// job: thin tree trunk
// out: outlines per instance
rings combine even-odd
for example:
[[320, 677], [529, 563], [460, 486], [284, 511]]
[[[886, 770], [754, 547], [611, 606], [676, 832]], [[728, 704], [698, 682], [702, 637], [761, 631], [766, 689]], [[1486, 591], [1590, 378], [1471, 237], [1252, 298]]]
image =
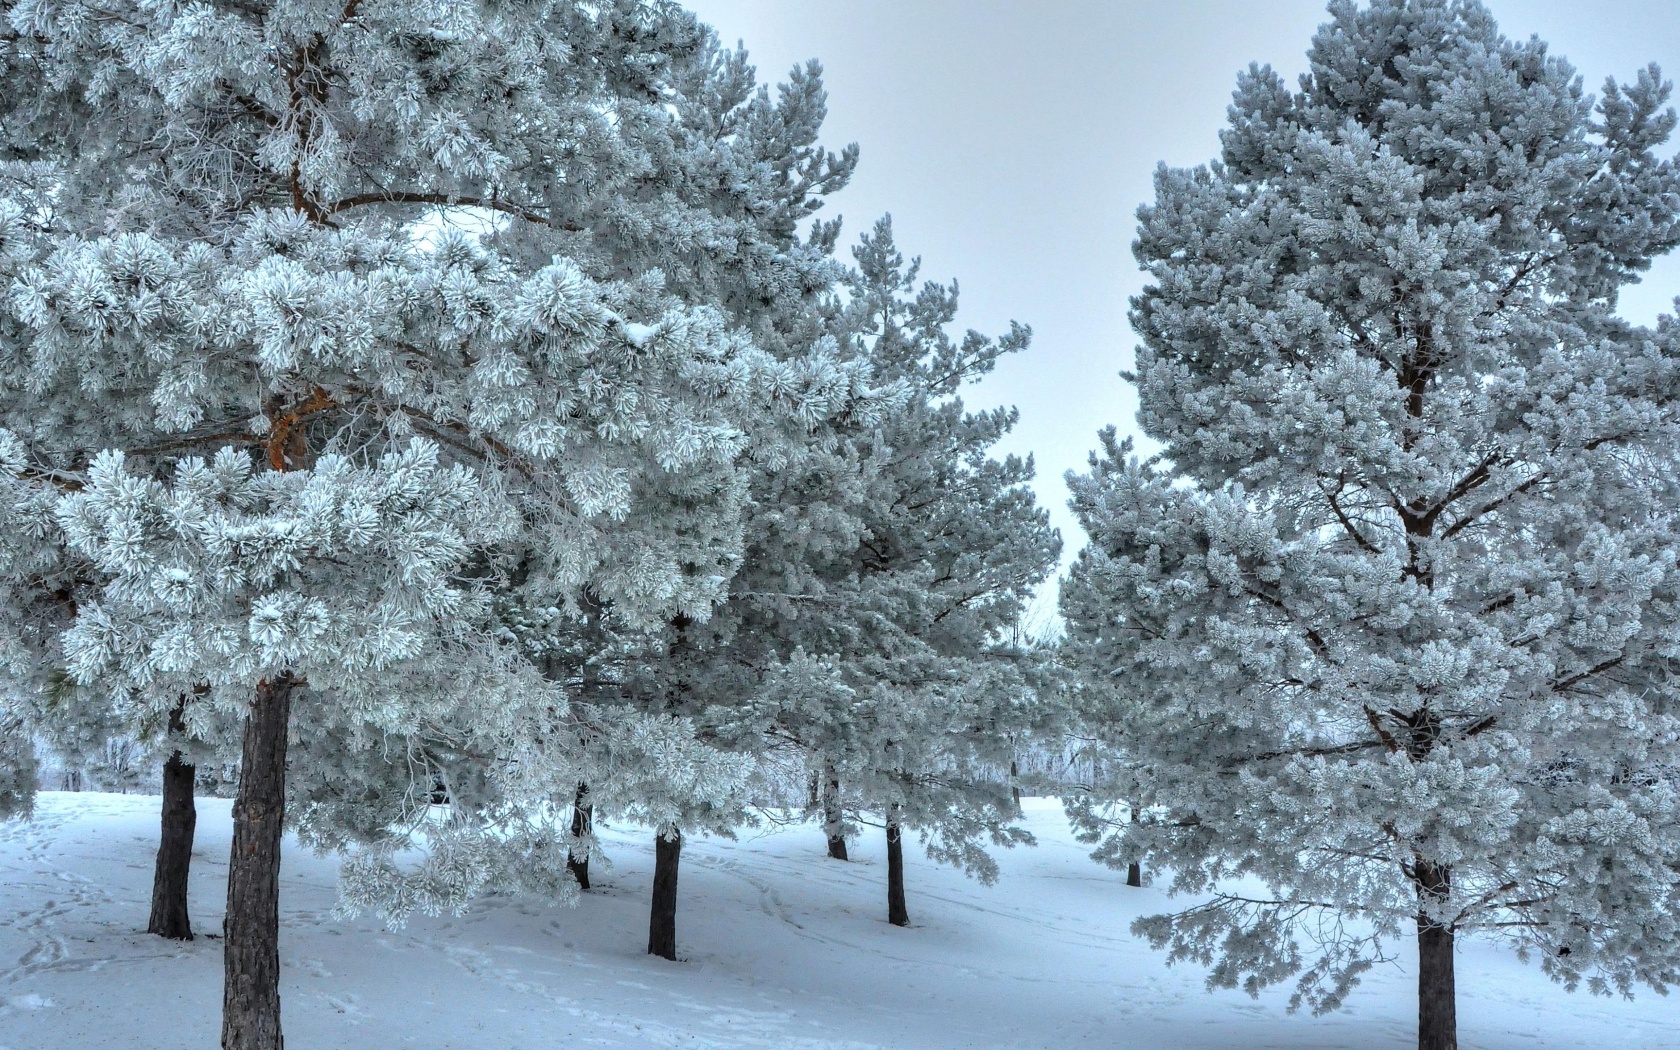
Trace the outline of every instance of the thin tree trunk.
[[844, 861], [849, 859], [844, 834], [844, 814], [838, 773], [832, 762], [825, 762], [824, 769], [825, 786], [823, 806], [829, 858]]
[[[1457, 1050], [1454, 951], [1454, 930], [1429, 916], [1427, 908], [1422, 908], [1417, 918], [1419, 959], [1418, 980], [1418, 1050]], [[1444, 897], [1449, 889], [1450, 869], [1420, 862], [1415, 869], [1421, 898]]]
[[667, 834], [656, 835], [656, 856], [650, 917], [648, 953], [670, 960], [676, 961], [676, 918], [678, 871], [682, 840], [680, 829], [671, 828]]
[[[573, 839], [592, 844], [592, 805], [588, 803], [589, 795], [588, 784], [580, 783], [575, 794], [571, 831]], [[585, 844], [580, 853], [575, 845], [568, 856], [567, 867], [581, 890], [590, 890], [589, 865], [589, 845]]]
[[1015, 816], [1022, 816], [1021, 793], [1018, 780], [1018, 765], [1016, 760], [1012, 759], [1009, 772], [1011, 787], [1011, 792]]
[[906, 928], [909, 924], [905, 895], [902, 837], [902, 829], [897, 818], [899, 807], [894, 803], [889, 809], [886, 826], [888, 870], [888, 900], [889, 924]]
[[808, 809], [814, 811], [820, 804], [821, 795], [820, 788], [820, 775], [813, 769], [808, 774], [807, 782], [808, 796]]
[[147, 932], [170, 939], [193, 940], [188, 907], [188, 885], [196, 822], [194, 791], [195, 767], [183, 761], [181, 752], [175, 751], [163, 766], [162, 781], [161, 831], [155, 866], [150, 917]]
[[233, 809], [234, 823], [224, 935], [224, 994], [222, 1050], [283, 1050], [280, 1010], [278, 933], [279, 881], [285, 798], [285, 774], [289, 712], [296, 680], [288, 673], [258, 683], [255, 699], [246, 721], [239, 788]]
[[[1128, 864], [1126, 885], [1130, 887], [1139, 887], [1143, 886], [1142, 879], [1141, 862], [1134, 861]], [[1141, 807], [1134, 803], [1129, 805], [1130, 811], [1129, 821], [1134, 824], [1138, 821]]]

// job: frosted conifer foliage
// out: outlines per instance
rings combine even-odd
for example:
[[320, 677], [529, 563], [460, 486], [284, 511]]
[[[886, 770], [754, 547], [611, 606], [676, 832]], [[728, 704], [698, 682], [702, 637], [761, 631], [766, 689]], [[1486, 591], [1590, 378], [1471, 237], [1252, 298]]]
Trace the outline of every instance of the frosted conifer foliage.
[[87, 489], [64, 498], [58, 511], [69, 543], [109, 579], [98, 598], [83, 608], [62, 642], [70, 674], [87, 682], [114, 675], [159, 706], [207, 684], [211, 701], [243, 710], [257, 680], [291, 672], [374, 724], [393, 729], [411, 727], [419, 717], [407, 677], [436, 670], [415, 668], [394, 679], [391, 670], [426, 654], [460, 659], [474, 650], [473, 629], [486, 618], [479, 589], [461, 571], [477, 545], [509, 536], [517, 520], [506, 503], [485, 490], [468, 470], [439, 467], [436, 448], [418, 439], [363, 469], [336, 455], [323, 457], [307, 472], [254, 471], [247, 457], [226, 449], [212, 460], [183, 459], [166, 483], [134, 475], [117, 452], [103, 455], [93, 464]]
[[[825, 305], [823, 334], [903, 391], [903, 402], [879, 420], [835, 427], [796, 458], [758, 477], [748, 527], [749, 554], [727, 602], [704, 628], [689, 628], [659, 675], [686, 680], [686, 697], [713, 705], [720, 736], [758, 741], [767, 767], [806, 789], [814, 777], [817, 797], [801, 789], [801, 798], [824, 822], [832, 856], [843, 853], [848, 816], [921, 835], [929, 855], [989, 880], [997, 870], [985, 844], [1009, 846], [1029, 839], [1017, 826], [1008, 780], [1012, 742], [1046, 719], [1052, 704], [1038, 691], [1043, 662], [1009, 641], [1008, 631], [1059, 555], [1060, 541], [1029, 489], [1033, 461], [989, 454], [1018, 418], [1012, 408], [970, 412], [961, 396], [1005, 355], [1027, 350], [1031, 332], [1019, 324], [998, 338], [951, 332], [958, 310], [957, 287], [919, 280], [919, 261], [904, 258], [885, 217], [855, 246], [844, 294]], [[889, 881], [903, 873], [889, 862]]]
[[[804, 687], [766, 695], [780, 724], [835, 766], [842, 786], [839, 809], [877, 810], [888, 827], [889, 842], [914, 828], [929, 856], [990, 881], [998, 869], [985, 848], [1032, 841], [1019, 826], [1009, 783], [1012, 749], [1026, 734], [1055, 720], [1055, 707], [1042, 656], [1012, 639], [1035, 586], [1051, 574], [1062, 545], [1031, 491], [1033, 459], [991, 454], [1019, 419], [1013, 407], [970, 411], [963, 398], [1005, 355], [1029, 351], [1031, 330], [1019, 323], [997, 338], [953, 331], [959, 305], [958, 285], [920, 280], [920, 259], [907, 259], [895, 244], [890, 217], [881, 219], [854, 249], [848, 300], [834, 327], [870, 360], [877, 375], [902, 381], [913, 394], [905, 409], [856, 443], [864, 464], [862, 497], [854, 504], [861, 528], [835, 559], [816, 563], [826, 574], [813, 617], [794, 597], [764, 604], [788, 622], [781, 628], [823, 663], [791, 662], [786, 674]], [[889, 856], [889, 883], [903, 876]]]
[[[233, 444], [277, 470], [304, 470], [319, 451], [351, 456], [424, 437], [518, 511], [526, 527], [506, 562], [517, 564], [523, 601], [566, 607], [585, 584], [632, 626], [674, 612], [704, 619], [734, 566], [746, 423], [797, 435], [866, 401], [865, 370], [820, 356], [781, 363], [761, 352], [717, 310], [677, 296], [734, 274], [751, 289], [740, 252], [789, 279], [824, 267], [786, 239], [781, 211], [755, 225], [751, 201], [779, 189], [794, 207], [850, 164], [814, 150], [792, 121], [806, 100], [737, 107], [724, 128], [756, 150], [767, 140], [793, 158], [802, 177], [780, 186], [770, 168], [732, 184], [746, 202], [669, 179], [673, 192], [647, 196], [645, 187], [679, 166], [693, 176], [696, 130], [673, 123], [672, 111], [701, 111], [672, 88], [716, 50], [692, 18], [667, 5], [530, 5], [516, 11], [455, 4], [280, 5], [272, 9], [35, 3], [10, 10], [8, 160], [3, 172], [6, 297], [5, 420], [25, 447], [32, 477], [77, 487], [98, 450], [121, 446], [144, 471]], [[705, 160], [720, 169], [750, 168], [728, 141], [710, 141]], [[54, 102], [73, 109], [90, 98], [104, 108], [100, 121], [57, 121]], [[662, 230], [677, 246], [656, 270], [647, 236]], [[449, 228], [467, 210], [484, 238]]]
[[[869, 404], [865, 370], [818, 355], [783, 362], [759, 349], [726, 311], [724, 286], [774, 298], [779, 281], [821, 278], [822, 246], [790, 244], [788, 218], [851, 164], [813, 147], [797, 126], [806, 88], [731, 116], [733, 139], [798, 163], [711, 189], [702, 174], [746, 167], [733, 140], [698, 148], [684, 89], [716, 47], [693, 17], [666, 3], [419, 3], [394, 0], [189, 5], [42, 0], [8, 6], [0, 46], [0, 231], [7, 288], [0, 314], [0, 421], [20, 445], [16, 481], [54, 489], [73, 558], [61, 587], [77, 617], [62, 659], [152, 722], [175, 703], [237, 705], [236, 686], [251, 687], [230, 888], [225, 1046], [278, 1046], [277, 966], [271, 921], [290, 722], [347, 752], [422, 737], [429, 723], [471, 729], [487, 761], [538, 754], [521, 734], [565, 735], [566, 708], [538, 667], [483, 610], [496, 602], [570, 611], [585, 591], [632, 628], [711, 613], [738, 559], [748, 426], [794, 435]], [[428, 471], [438, 498], [373, 496]]]
[[1106, 860], [1172, 870], [1175, 891], [1208, 892], [1221, 880], [1252, 875], [1268, 893], [1233, 895], [1140, 926], [1160, 947], [1211, 966], [1211, 985], [1254, 989], [1300, 973], [1298, 1001], [1329, 1010], [1403, 929], [1420, 936], [1420, 1046], [1453, 1046], [1452, 937], [1477, 932], [1512, 938], [1558, 980], [1612, 993], [1680, 978], [1680, 788], [1673, 660], [1677, 621], [1674, 448], [1680, 438], [1676, 328], [1634, 329], [1614, 316], [1616, 289], [1680, 239], [1680, 169], [1654, 155], [1676, 123], [1655, 68], [1594, 100], [1541, 42], [1508, 42], [1477, 3], [1380, 0], [1366, 7], [1336, 2], [1309, 55], [1311, 71], [1293, 92], [1267, 67], [1240, 76], [1219, 164], [1159, 171], [1135, 251], [1154, 281], [1133, 304], [1142, 428], [1165, 446], [1161, 459], [1142, 463], [1109, 431], [1088, 475], [1071, 477], [1075, 508], [1091, 538], [1064, 593], [1071, 657], [1092, 676], [1096, 723], [1126, 762], [1114, 795], [1146, 806], [1137, 822], [1116, 820], [1098, 803], [1072, 807]]

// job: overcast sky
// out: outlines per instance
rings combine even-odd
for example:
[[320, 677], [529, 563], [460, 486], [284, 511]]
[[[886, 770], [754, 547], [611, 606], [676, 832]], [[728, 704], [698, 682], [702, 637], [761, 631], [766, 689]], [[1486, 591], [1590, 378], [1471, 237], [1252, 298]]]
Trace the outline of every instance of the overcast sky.
[[[974, 406], [1016, 404], [1022, 419], [1006, 450], [1036, 454], [1039, 495], [1061, 529], [1070, 555], [1084, 540], [1065, 505], [1064, 471], [1082, 468], [1100, 426], [1135, 431], [1135, 399], [1116, 373], [1130, 365], [1135, 338], [1126, 319], [1127, 301], [1143, 284], [1130, 252], [1137, 206], [1149, 198], [1156, 164], [1193, 165], [1213, 159], [1237, 71], [1252, 61], [1269, 63], [1292, 80], [1303, 69], [1311, 34], [1326, 16], [1318, 0], [687, 0], [726, 42], [744, 41], [763, 80], [784, 80], [791, 65], [815, 57], [824, 63], [831, 110], [825, 136], [832, 149], [856, 141], [863, 151], [857, 177], [830, 207], [846, 218], [846, 241], [891, 211], [900, 250], [923, 256], [925, 277], [960, 280], [963, 325], [994, 333], [1016, 318], [1034, 327], [1034, 347], [1008, 362], [966, 399]], [[1680, 73], [1680, 17], [1671, 0], [1491, 0], [1506, 36], [1538, 35], [1574, 64], [1594, 93], [1609, 74], [1626, 83], [1646, 63], [1656, 60], [1670, 77]], [[1669, 311], [1680, 288], [1680, 260], [1666, 259], [1623, 298], [1623, 314], [1642, 322]]]

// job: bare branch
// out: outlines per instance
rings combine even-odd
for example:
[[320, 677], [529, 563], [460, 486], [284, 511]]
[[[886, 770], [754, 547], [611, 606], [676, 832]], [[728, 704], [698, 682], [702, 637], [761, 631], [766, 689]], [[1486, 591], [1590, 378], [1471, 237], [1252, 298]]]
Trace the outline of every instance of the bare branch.
[[475, 207], [515, 216], [533, 223], [571, 232], [581, 232], [581, 227], [571, 223], [556, 223], [548, 217], [522, 206], [494, 197], [467, 197], [454, 194], [430, 192], [378, 191], [347, 197], [323, 207], [320, 212], [327, 217], [357, 207], [378, 204], [417, 204], [443, 206]]

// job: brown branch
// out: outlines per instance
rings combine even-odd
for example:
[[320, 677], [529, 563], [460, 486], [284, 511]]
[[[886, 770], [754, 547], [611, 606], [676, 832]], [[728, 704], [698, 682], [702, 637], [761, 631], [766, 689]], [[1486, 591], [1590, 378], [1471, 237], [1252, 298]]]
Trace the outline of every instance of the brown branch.
[[1551, 688], [1555, 691], [1563, 691], [1567, 690], [1583, 680], [1600, 674], [1617, 666], [1623, 662], [1624, 657], [1620, 655], [1563, 679], [1553, 682]]
[[324, 101], [324, 89], [318, 82], [304, 83], [305, 75], [313, 65], [315, 56], [323, 40], [318, 34], [312, 42], [297, 49], [292, 68], [287, 72], [288, 104], [286, 123], [295, 127], [297, 139], [288, 176], [288, 185], [293, 209], [307, 217], [313, 223], [324, 224], [326, 217], [319, 205], [303, 186], [302, 159], [312, 140], [313, 115], [306, 117], [303, 111], [306, 100], [320, 106]]
[[1313, 628], [1302, 623], [1280, 598], [1257, 589], [1250, 587], [1245, 589], [1245, 593], [1280, 611], [1300, 629], [1309, 644], [1321, 659], [1329, 660], [1329, 647], [1321, 635]]
[[1523, 908], [1552, 903], [1556, 898], [1556, 894], [1550, 896], [1531, 898], [1505, 902], [1497, 906], [1501, 908]]
[[1498, 464], [1501, 458], [1500, 453], [1489, 453], [1485, 458], [1455, 484], [1425, 515], [1431, 525], [1441, 512], [1452, 503], [1485, 484], [1491, 477], [1491, 468]]
[[1542, 265], [1549, 265], [1560, 257], [1555, 254], [1543, 254], [1537, 252], [1531, 253], [1529, 257], [1502, 289], [1497, 299], [1495, 309], [1500, 311], [1505, 307], [1510, 296], [1526, 278]]
[[[428, 435], [456, 449], [487, 460], [485, 447], [498, 456], [509, 466], [533, 485], [538, 483], [537, 475], [523, 457], [495, 438], [454, 421], [440, 420], [421, 409], [410, 406], [398, 406], [397, 410], [420, 424]], [[569, 501], [563, 501], [572, 514], [581, 514]], [[481, 442], [483, 447], [474, 447], [473, 441]]]
[[232, 99], [243, 111], [256, 118], [267, 127], [278, 127], [281, 123], [280, 118], [271, 113], [266, 109], [254, 98], [245, 94], [234, 94]]
[[518, 463], [518, 458], [510, 448], [493, 437], [454, 421], [442, 420], [419, 408], [403, 405], [397, 409], [409, 417], [455, 433], [464, 439], [475, 439], [484, 443], [489, 449], [511, 461], [523, 471], [523, 466]]
[[267, 442], [268, 458], [272, 469], [283, 471], [303, 466], [304, 451], [301, 447], [301, 433], [294, 438], [293, 431], [297, 424], [311, 416], [338, 406], [338, 402], [317, 385], [308, 398], [293, 408], [271, 419], [271, 431]]
[[1391, 734], [1380, 725], [1380, 714], [1367, 705], [1364, 710], [1368, 721], [1390, 752], [1397, 753], [1402, 750], [1401, 746]]
[[65, 492], [78, 492], [84, 489], [85, 483], [77, 478], [64, 475], [56, 471], [31, 467], [26, 467], [16, 475], [24, 479], [43, 482]]
[[156, 455], [161, 453], [180, 451], [214, 443], [227, 443], [244, 446], [250, 446], [264, 443], [262, 439], [246, 430], [233, 430], [202, 434], [187, 433], [174, 440], [127, 450], [130, 455]]
[[1498, 721], [1497, 716], [1487, 716], [1475, 723], [1465, 731], [1464, 735], [1467, 739], [1478, 735], [1494, 727]]
[[[1442, 533], [1441, 539], [1449, 539], [1482, 517], [1527, 491], [1540, 482], [1550, 477], [1550, 471], [1542, 469], [1509, 491], [1456, 521]], [[1623, 440], [1632, 435], [1624, 434], [1612, 434], [1593, 439], [1583, 444], [1579, 450], [1583, 452], [1593, 451], [1604, 445]]]
[[1457, 520], [1440, 535], [1443, 540], [1450, 539], [1475, 522], [1530, 489], [1549, 476], [1547, 471], [1540, 471], [1509, 491], [1482, 506], [1478, 509]]
[[1321, 491], [1326, 497], [1331, 508], [1347, 534], [1361, 549], [1373, 554], [1381, 554], [1380, 550], [1361, 533], [1350, 519], [1341, 506], [1337, 497], [1340, 491], [1333, 492], [1321, 486]]
[[[1500, 895], [1518, 888], [1518, 882], [1508, 882], [1481, 895], [1475, 900], [1468, 903], [1457, 913], [1461, 919], [1472, 911], [1486, 906], [1494, 901]], [[1513, 904], [1507, 904], [1500, 907], [1511, 907]]]
[[377, 204], [417, 204], [447, 206], [477, 207], [515, 216], [533, 223], [570, 232], [581, 232], [582, 228], [573, 223], [557, 223], [549, 218], [527, 208], [493, 197], [467, 197], [454, 194], [431, 192], [377, 191], [350, 196], [325, 206], [321, 210], [325, 217], [356, 207]]
[[484, 458], [484, 449], [474, 445], [464, 437], [449, 432], [434, 421], [415, 410], [404, 407], [399, 409], [402, 414], [407, 416], [428, 436], [452, 448], [479, 458]]
[[1517, 600], [1518, 595], [1514, 592], [1493, 600], [1483, 605], [1480, 611], [1480, 615], [1486, 615], [1514, 605]]
[[1263, 753], [1246, 758], [1226, 760], [1225, 768], [1232, 768], [1236, 765], [1274, 760], [1280, 758], [1307, 757], [1324, 757], [1343, 754], [1349, 754], [1382, 746], [1378, 741], [1360, 741], [1347, 744], [1315, 748], [1283, 749]]

